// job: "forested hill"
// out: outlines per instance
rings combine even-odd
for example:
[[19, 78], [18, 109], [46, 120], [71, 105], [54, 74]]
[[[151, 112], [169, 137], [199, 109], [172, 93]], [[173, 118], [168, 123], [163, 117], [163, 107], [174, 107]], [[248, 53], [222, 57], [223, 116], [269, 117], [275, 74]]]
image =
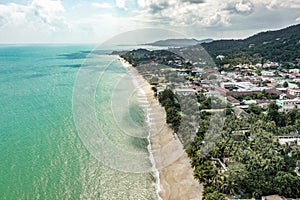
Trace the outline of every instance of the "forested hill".
[[221, 64], [240, 64], [235, 62], [230, 57], [241, 58], [235, 61], [239, 62], [244, 59], [245, 61], [250, 63], [260, 61], [267, 60], [279, 62], [290, 62], [296, 64], [299, 62], [296, 58], [300, 58], [300, 24], [281, 29], [282, 30], [262, 32], [245, 39], [241, 40], [220, 40], [214, 41], [210, 43], [205, 43], [201, 45], [214, 57], [218, 55], [223, 55], [229, 57]]

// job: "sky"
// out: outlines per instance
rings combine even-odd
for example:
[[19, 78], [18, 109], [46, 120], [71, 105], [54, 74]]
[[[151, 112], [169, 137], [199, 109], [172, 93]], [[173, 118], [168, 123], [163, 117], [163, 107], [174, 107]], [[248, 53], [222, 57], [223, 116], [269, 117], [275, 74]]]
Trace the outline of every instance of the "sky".
[[0, 43], [101, 43], [120, 33], [141, 29], [167, 30], [183, 34], [186, 38], [206, 39], [204, 38], [222, 39], [235, 38], [245, 38], [261, 31], [274, 30], [287, 27], [291, 25], [300, 23], [300, 0], [182, 0], [14, 0], [10, 1], [6, 0], [0, 0]]

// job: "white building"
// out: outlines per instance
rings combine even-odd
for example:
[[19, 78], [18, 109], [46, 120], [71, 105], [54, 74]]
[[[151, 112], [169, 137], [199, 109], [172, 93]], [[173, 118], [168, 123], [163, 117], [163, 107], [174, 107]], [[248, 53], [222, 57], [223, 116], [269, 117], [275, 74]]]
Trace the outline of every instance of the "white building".
[[291, 95], [300, 97], [300, 89], [288, 89], [288, 93]]
[[276, 100], [276, 104], [281, 107], [279, 111], [286, 112], [287, 112], [293, 109], [298, 105], [296, 104], [300, 104], [300, 99], [298, 98], [294, 99], [278, 99]]
[[175, 94], [180, 95], [187, 96], [191, 95], [195, 95], [196, 91], [196, 90], [189, 88], [176, 88], [174, 91]]
[[290, 68], [289, 73], [298, 74], [299, 74], [299, 69], [291, 69]]
[[242, 103], [246, 105], [255, 104], [257, 103], [256, 100], [243, 100]]
[[262, 71], [261, 74], [262, 72], [262, 76], [269, 77], [273, 77], [274, 75], [274, 71]]
[[279, 142], [281, 145], [285, 144], [292, 145], [290, 144], [294, 143], [299, 146], [300, 146], [300, 136], [278, 136]]
[[223, 55], [219, 55], [215, 58], [218, 59], [222, 60], [226, 57]]
[[237, 88], [236, 92], [237, 91], [260, 91], [263, 89], [255, 86], [250, 82], [223, 82], [219, 85], [223, 88]]

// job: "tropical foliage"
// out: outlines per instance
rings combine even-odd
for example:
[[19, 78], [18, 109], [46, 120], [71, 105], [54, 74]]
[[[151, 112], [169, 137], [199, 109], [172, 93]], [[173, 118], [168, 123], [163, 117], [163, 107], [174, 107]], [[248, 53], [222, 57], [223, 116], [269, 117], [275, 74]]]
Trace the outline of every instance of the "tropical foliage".
[[177, 99], [171, 89], [166, 89], [158, 95], [159, 102], [161, 103], [161, 104], [165, 109], [167, 115], [166, 120], [168, 124], [170, 124], [174, 131], [177, 132], [179, 129], [181, 119], [180, 110], [180, 105]]
[[[211, 114], [207, 112], [201, 112], [201, 116], [200, 127], [197, 136], [194, 141], [186, 150], [191, 160], [191, 164], [194, 169], [194, 175], [197, 180], [204, 185], [205, 195], [209, 200], [211, 195], [216, 196], [223, 194], [238, 195], [244, 198], [259, 198], [264, 195], [278, 194], [287, 197], [300, 198], [300, 178], [296, 172], [300, 165], [300, 148], [296, 146], [280, 145], [276, 135], [290, 135], [300, 128], [299, 124], [300, 115], [297, 110], [293, 110], [287, 113], [278, 113], [278, 108], [275, 104], [271, 104], [268, 109], [267, 113], [258, 113], [252, 112], [248, 117], [238, 118], [234, 115], [228, 115], [225, 121], [223, 130], [220, 133], [218, 138], [209, 152], [205, 154], [203, 152], [206, 142], [206, 135], [208, 130], [211, 125]], [[207, 104], [205, 97], [201, 96], [201, 103]], [[278, 121], [278, 115], [280, 116], [284, 122]]]
[[229, 64], [233, 66], [240, 64], [255, 64], [259, 63], [264, 64], [267, 60], [277, 62], [283, 63], [286, 68], [292, 67], [295, 63], [299, 65], [299, 60], [300, 50], [299, 46], [300, 34], [300, 24], [276, 31], [271, 31], [259, 33], [253, 36], [243, 40], [223, 40], [215, 41], [208, 43], [202, 44], [211, 56], [215, 58], [219, 55], [225, 56], [224, 59], [215, 59], [216, 64], [221, 67], [225, 64]]

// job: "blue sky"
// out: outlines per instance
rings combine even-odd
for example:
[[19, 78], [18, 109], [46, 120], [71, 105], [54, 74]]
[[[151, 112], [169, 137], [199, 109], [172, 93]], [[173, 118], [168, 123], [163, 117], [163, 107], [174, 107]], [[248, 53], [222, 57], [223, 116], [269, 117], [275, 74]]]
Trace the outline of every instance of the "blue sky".
[[34, 0], [16, 0], [12, 1], [4, 0], [0, 0], [0, 43], [100, 43], [119, 33], [144, 28], [151, 28], [172, 30], [183, 34], [190, 38], [204, 39], [205, 38], [244, 38], [260, 31], [282, 28], [294, 24], [300, 23], [300, 0], [229, 0], [225, 1], [215, 0], [115, 0], [111, 1], [107, 0]]

